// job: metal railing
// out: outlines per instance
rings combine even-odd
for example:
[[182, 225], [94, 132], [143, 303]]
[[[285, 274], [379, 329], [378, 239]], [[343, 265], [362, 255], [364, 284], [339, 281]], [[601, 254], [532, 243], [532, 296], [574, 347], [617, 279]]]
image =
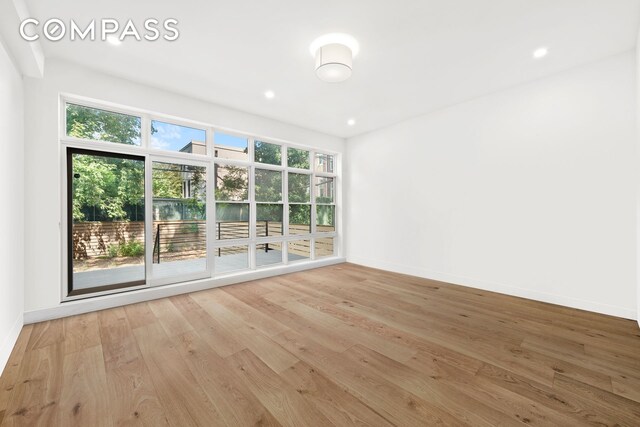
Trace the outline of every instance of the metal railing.
[[[153, 251], [153, 263], [161, 263], [161, 258], [170, 259], [180, 258], [194, 253], [206, 251], [206, 221], [161, 221], [155, 223], [155, 231]], [[249, 222], [240, 221], [217, 221], [216, 226], [216, 236], [218, 240], [249, 238]], [[271, 235], [282, 235], [282, 222], [258, 221], [256, 225], [258, 237], [267, 237]], [[265, 252], [272, 250], [266, 242], [263, 247]], [[217, 255], [221, 257], [223, 248], [217, 248]]]
[[167, 258], [174, 258], [182, 256], [186, 254], [206, 251], [206, 221], [165, 221], [156, 223], [153, 252], [153, 263], [160, 263], [162, 254]]

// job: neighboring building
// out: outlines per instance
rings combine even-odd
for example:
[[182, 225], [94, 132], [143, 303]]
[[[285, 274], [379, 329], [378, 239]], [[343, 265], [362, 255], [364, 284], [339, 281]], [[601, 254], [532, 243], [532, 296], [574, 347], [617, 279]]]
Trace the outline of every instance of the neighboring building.
[[179, 150], [181, 151], [179, 152], [190, 153], [195, 154], [206, 155], [206, 143], [201, 141], [196, 141], [192, 140], [192, 141]]

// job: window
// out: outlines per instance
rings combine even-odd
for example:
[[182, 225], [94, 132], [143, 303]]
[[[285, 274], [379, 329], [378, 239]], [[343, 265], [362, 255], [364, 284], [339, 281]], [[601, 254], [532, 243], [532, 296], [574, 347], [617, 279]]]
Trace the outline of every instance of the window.
[[283, 204], [272, 204], [258, 203], [256, 206], [256, 229], [257, 237], [282, 236], [283, 232]]
[[294, 173], [289, 172], [288, 176], [289, 196], [289, 202], [304, 203], [310, 203], [310, 175]]
[[216, 200], [221, 201], [248, 201], [248, 168], [228, 165], [217, 164], [214, 166], [215, 170], [216, 193], [215, 191]]
[[266, 164], [275, 165], [282, 165], [282, 147], [279, 145], [264, 142], [256, 140], [254, 144], [254, 158], [255, 162]]
[[287, 160], [287, 166], [291, 168], [308, 169], [310, 168], [310, 163], [309, 161], [310, 155], [309, 151], [299, 149], [290, 147], [287, 150], [288, 155]]
[[256, 248], [256, 266], [259, 267], [267, 266], [282, 263], [282, 242], [276, 242], [272, 243], [257, 244]]
[[315, 239], [314, 250], [315, 248], [315, 258], [321, 258], [330, 256], [334, 255], [334, 237], [328, 237], [326, 238], [319, 238]]
[[314, 168], [315, 172], [334, 173], [334, 157], [331, 155], [318, 153], [315, 157], [315, 164]]
[[66, 135], [77, 138], [116, 143], [139, 146], [141, 145], [141, 118], [135, 116], [67, 103], [66, 106]]
[[307, 234], [311, 233], [311, 205], [297, 204], [289, 204], [289, 234], [295, 235], [298, 234]]
[[214, 157], [222, 159], [241, 160], [245, 161], [249, 159], [248, 150], [249, 145], [248, 143], [248, 139], [245, 137], [236, 136], [220, 132], [214, 132]]
[[288, 242], [288, 258], [289, 262], [293, 262], [308, 259], [311, 257], [311, 251], [310, 240], [296, 240]]
[[248, 246], [244, 245], [239, 246], [231, 246], [221, 247], [217, 249], [217, 253], [215, 259], [215, 271], [219, 274], [223, 274], [249, 269]]
[[206, 138], [206, 132], [205, 130], [162, 122], [163, 121], [151, 120], [150, 140], [152, 148], [177, 152], [203, 155], [207, 155]]
[[316, 232], [335, 232], [335, 220], [334, 179], [331, 177], [317, 176], [315, 179], [315, 190], [316, 212]]
[[59, 106], [65, 120], [61, 144], [66, 154], [66, 173], [63, 178], [67, 188], [68, 218], [65, 224], [64, 243], [68, 249], [63, 256], [65, 267], [63, 274], [67, 288], [64, 299], [77, 299], [91, 294], [120, 292], [125, 288], [149, 287], [238, 273], [244, 271], [332, 256], [336, 252], [336, 179], [333, 155], [291, 145], [261, 141], [252, 137], [217, 130], [209, 126], [188, 126], [188, 119], [168, 121], [163, 116], [110, 106], [104, 108], [65, 99]]
[[255, 168], [255, 200], [258, 202], [282, 202], [282, 172], [270, 170], [261, 169]]
[[216, 202], [216, 240], [249, 238], [249, 219], [250, 215], [248, 199], [248, 168], [228, 165], [214, 165], [216, 186], [215, 192]]
[[152, 172], [153, 180], [153, 268], [154, 276], [163, 278], [181, 274], [186, 275], [206, 271], [207, 245], [206, 206], [206, 168], [176, 163], [154, 162]]

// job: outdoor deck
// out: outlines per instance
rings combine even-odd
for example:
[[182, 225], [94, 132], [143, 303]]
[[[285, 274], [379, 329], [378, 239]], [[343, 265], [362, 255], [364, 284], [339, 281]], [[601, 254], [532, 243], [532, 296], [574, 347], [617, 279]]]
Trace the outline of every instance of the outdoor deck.
[[[74, 273], [73, 277], [74, 289], [78, 290], [119, 283], [126, 283], [136, 281], [145, 280], [145, 269], [144, 264], [92, 270]], [[153, 274], [155, 278], [163, 278], [175, 276], [182, 276], [204, 271], [206, 270], [206, 257], [186, 260], [172, 261], [153, 265]], [[223, 255], [214, 259], [214, 267], [217, 275], [247, 269], [248, 265], [248, 257], [246, 253], [236, 253]], [[257, 251], [256, 255], [257, 266], [259, 267], [282, 263], [282, 252], [277, 250], [270, 250], [269, 252]], [[306, 258], [289, 252], [289, 260], [294, 261]]]

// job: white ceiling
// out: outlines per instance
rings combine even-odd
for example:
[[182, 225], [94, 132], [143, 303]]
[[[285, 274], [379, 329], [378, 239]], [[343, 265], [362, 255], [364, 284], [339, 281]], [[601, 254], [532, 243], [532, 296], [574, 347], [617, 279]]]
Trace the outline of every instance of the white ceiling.
[[[181, 36], [178, 42], [145, 42], [127, 41], [119, 46], [98, 42], [42, 41], [46, 56], [66, 59], [118, 76], [341, 137], [349, 137], [494, 91], [627, 50], [635, 46], [640, 17], [640, 0], [292, 0], [216, 1], [174, 0], [55, 0], [27, 0], [31, 15], [42, 20], [57, 17], [67, 21], [72, 18], [79, 24], [102, 18], [133, 19], [140, 28], [148, 17], [178, 19]], [[319, 81], [314, 73], [314, 61], [307, 49], [314, 38], [328, 32], [347, 32], [360, 42], [360, 54], [355, 58], [353, 77], [344, 83], [330, 84]], [[550, 54], [542, 60], [533, 60], [530, 53], [539, 46], [549, 46]], [[266, 100], [263, 94], [268, 89], [275, 91], [276, 99]], [[358, 121], [352, 128], [345, 123], [350, 117]]]

